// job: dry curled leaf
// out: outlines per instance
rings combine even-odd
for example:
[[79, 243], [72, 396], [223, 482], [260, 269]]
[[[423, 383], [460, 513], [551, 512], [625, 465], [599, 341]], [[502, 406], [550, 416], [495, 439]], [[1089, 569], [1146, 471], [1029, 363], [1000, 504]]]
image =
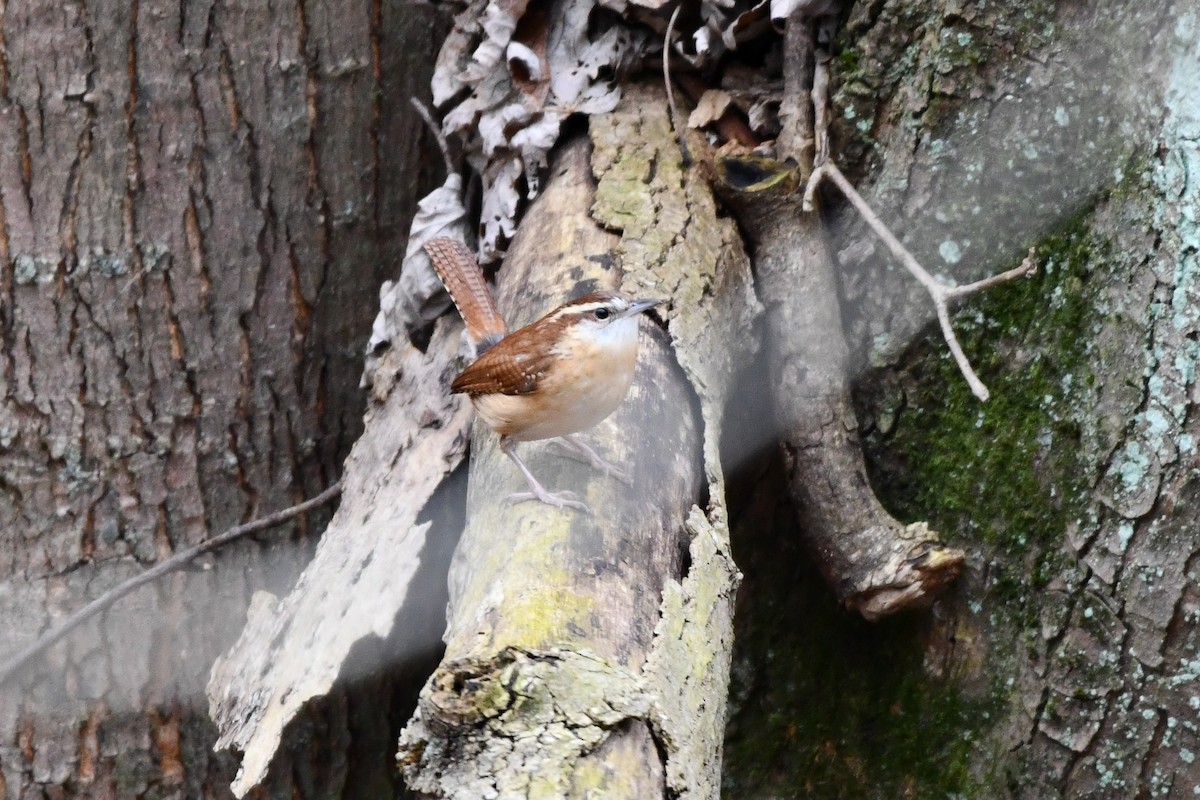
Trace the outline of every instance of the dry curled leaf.
[[421, 200], [413, 220], [399, 279], [383, 283], [380, 293], [380, 309], [374, 321], [367, 348], [366, 361], [360, 385], [366, 387], [372, 384], [378, 360], [394, 341], [432, 322], [449, 307], [450, 301], [423, 248], [424, 243], [440, 235], [463, 240], [466, 233], [466, 212], [461, 202], [462, 184], [461, 176], [452, 173], [444, 184]]
[[811, 19], [835, 12], [841, 4], [840, 0], [770, 0], [770, 18], [777, 24], [782, 24], [795, 12], [799, 12], [802, 16]]
[[698, 129], [718, 120], [728, 109], [732, 101], [731, 95], [726, 91], [719, 89], [708, 89], [702, 95], [689, 116], [687, 124], [689, 128]]
[[778, 113], [779, 101], [769, 98], [754, 101], [747, 113], [748, 124], [754, 132], [765, 139], [771, 139], [777, 136], [781, 128]]
[[493, 261], [515, 228], [515, 215], [523, 198], [532, 198], [539, 190], [539, 171], [544, 168], [564, 121], [572, 113], [597, 114], [613, 109], [620, 97], [615, 80], [640, 59], [648, 34], [635, 32], [607, 15], [595, 15], [597, 0], [567, 0], [545, 8], [514, 0], [478, 0], [456, 18], [454, 29], [440, 53], [433, 81], [435, 103], [444, 107], [443, 131], [462, 140], [467, 161], [484, 179], [479, 244], [481, 261]]
[[481, 250], [494, 257], [498, 255], [497, 242], [512, 236], [516, 226], [516, 210], [521, 200], [517, 185], [523, 170], [523, 162], [519, 157], [492, 163], [483, 173], [484, 187], [480, 226], [483, 240], [492, 244], [486, 245], [481, 241]]
[[514, 41], [509, 44], [506, 53], [506, 59], [510, 71], [518, 81], [536, 84], [542, 82], [545, 74], [543, 67], [544, 56], [541, 56], [526, 44]]

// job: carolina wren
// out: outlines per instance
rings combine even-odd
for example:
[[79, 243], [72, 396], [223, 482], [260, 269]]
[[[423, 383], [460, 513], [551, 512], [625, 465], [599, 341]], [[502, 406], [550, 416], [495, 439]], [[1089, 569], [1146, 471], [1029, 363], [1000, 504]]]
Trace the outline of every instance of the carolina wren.
[[613, 412], [628, 392], [633, 379], [638, 347], [638, 314], [659, 304], [661, 300], [636, 300], [620, 292], [597, 291], [569, 301], [528, 326], [509, 333], [480, 268], [470, 251], [460, 241], [437, 237], [423, 245], [461, 315], [479, 356], [452, 383], [451, 392], [468, 394], [479, 416], [500, 436], [500, 449], [513, 461], [526, 478], [530, 491], [510, 495], [509, 501], [536, 500], [555, 506], [591, 511], [570, 492], [550, 493], [539, 483], [514, 448], [520, 442], [561, 437], [569, 448], [606, 473], [623, 478], [624, 472], [603, 460], [588, 446], [571, 435], [593, 426]]

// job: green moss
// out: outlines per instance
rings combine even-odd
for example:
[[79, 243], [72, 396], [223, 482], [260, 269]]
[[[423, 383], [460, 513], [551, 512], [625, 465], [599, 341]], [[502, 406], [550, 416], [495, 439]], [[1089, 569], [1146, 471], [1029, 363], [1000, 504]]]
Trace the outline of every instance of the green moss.
[[981, 404], [971, 393], [940, 336], [936, 331], [910, 352], [906, 369], [887, 390], [887, 404], [895, 405], [900, 396], [904, 407], [887, 438], [876, 432], [865, 437], [868, 458], [879, 497], [903, 520], [927, 520], [951, 542], [998, 555], [996, 580], [1018, 591], [1044, 586], [1060, 568], [1051, 554], [1069, 526], [1083, 514], [1090, 479], [1080, 459], [1081, 425], [1072, 415], [1076, 395], [1096, 382], [1087, 365], [1086, 348], [1093, 304], [1088, 278], [1102, 252], [1090, 238], [1086, 217], [1079, 217], [1037, 245], [1037, 258], [1042, 268], [1035, 277], [993, 289], [958, 311], [952, 320], [966, 353], [993, 394], [990, 401]]
[[[1083, 513], [1090, 480], [1079, 459], [1081, 429], [1071, 415], [1071, 394], [1091, 390], [1086, 358], [1093, 303], [1089, 275], [1104, 252], [1090, 237], [1087, 217], [1080, 217], [1038, 244], [1039, 275], [994, 289], [958, 311], [953, 319], [964, 349], [993, 393], [988, 404], [974, 399], [935, 328], [909, 351], [900, 370], [878, 372], [863, 379], [865, 446], [876, 492], [903, 521], [928, 520], [948, 542], [966, 549], [977, 574], [986, 575], [986, 585], [965, 588], [940, 615], [917, 614], [872, 625], [840, 609], [799, 542], [789, 507], [742, 512], [735, 528], [735, 557], [747, 576], [739, 606], [730, 721], [726, 743], [725, 794], [729, 797], [828, 798], [899, 798], [994, 797], [1005, 793], [1004, 754], [979, 750], [1009, 703], [1006, 659], [1013, 641], [1027, 641], [1057, 593], [1038, 592], [1063, 571], [1058, 542]], [[760, 485], [760, 497], [785, 492], [777, 465]], [[987, 608], [986, 619], [967, 608]]]
[[[735, 557], [747, 576], [738, 607], [730, 718], [725, 744], [724, 796], [731, 798], [940, 798], [977, 791], [983, 797], [999, 785], [993, 776], [972, 773], [972, 756], [982, 740], [978, 735], [998, 713], [998, 691], [971, 698], [951, 681], [930, 678], [923, 667], [926, 640], [931, 631], [929, 616], [918, 614], [871, 624], [858, 615], [842, 610], [804, 550], [789, 506], [780, 502], [771, 521], [741, 518], [735, 536]], [[773, 492], [785, 492], [776, 464], [772, 473]], [[764, 529], [777, 533], [768, 540], [760, 534]]]

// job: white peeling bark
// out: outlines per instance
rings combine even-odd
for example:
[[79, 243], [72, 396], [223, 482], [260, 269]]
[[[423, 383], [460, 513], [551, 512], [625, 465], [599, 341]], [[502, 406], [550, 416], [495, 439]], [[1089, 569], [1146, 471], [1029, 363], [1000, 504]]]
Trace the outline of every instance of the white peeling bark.
[[447, 394], [460, 341], [458, 322], [440, 322], [425, 354], [405, 342], [396, 344], [378, 366], [374, 383], [377, 403], [368, 413], [365, 431], [346, 462], [342, 503], [319, 544], [315, 556], [288, 597], [279, 600], [265, 591], [255, 594], [242, 635], [226, 655], [215, 662], [207, 691], [211, 715], [221, 733], [216, 748], [236, 748], [243, 753], [242, 767], [232, 788], [239, 798], [263, 780], [288, 722], [313, 698], [328, 693], [345, 668], [347, 656], [355, 643], [372, 636], [386, 639], [404, 606], [410, 583], [420, 564], [431, 522], [416, 523], [435, 490], [463, 458], [472, 411], [463, 399]]

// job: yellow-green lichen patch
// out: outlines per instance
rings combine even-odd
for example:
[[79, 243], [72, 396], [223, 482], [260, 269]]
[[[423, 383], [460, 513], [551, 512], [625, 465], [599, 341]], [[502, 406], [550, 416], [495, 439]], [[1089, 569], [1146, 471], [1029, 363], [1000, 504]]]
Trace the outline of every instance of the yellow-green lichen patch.
[[696, 394], [696, 405], [704, 425], [704, 464], [710, 500], [707, 509], [693, 508], [687, 524], [692, 537], [690, 569], [679, 581], [667, 581], [646, 677], [656, 696], [655, 729], [666, 754], [666, 785], [669, 792], [711, 797], [719, 780], [721, 738], [731, 630], [731, 598], [739, 575], [729, 559], [722, 470], [718, 455], [720, 420], [738, 365], [758, 346], [752, 330], [761, 308], [754, 296], [748, 261], [733, 221], [719, 216], [707, 182], [697, 169], [685, 171], [660, 90], [654, 86], [629, 86], [615, 112], [590, 118], [593, 171], [599, 181], [591, 214], [605, 226], [622, 234], [616, 253], [626, 287], [669, 299], [657, 312], [667, 323], [678, 361]]
[[[587, 626], [592, 606], [591, 598], [548, 582], [531, 588], [528, 592], [510, 598], [505, 607], [505, 614], [509, 617], [506, 632], [507, 639], [520, 647], [545, 647], [556, 643], [556, 638], [572, 626], [582, 629]], [[546, 572], [537, 573], [545, 578]]]

